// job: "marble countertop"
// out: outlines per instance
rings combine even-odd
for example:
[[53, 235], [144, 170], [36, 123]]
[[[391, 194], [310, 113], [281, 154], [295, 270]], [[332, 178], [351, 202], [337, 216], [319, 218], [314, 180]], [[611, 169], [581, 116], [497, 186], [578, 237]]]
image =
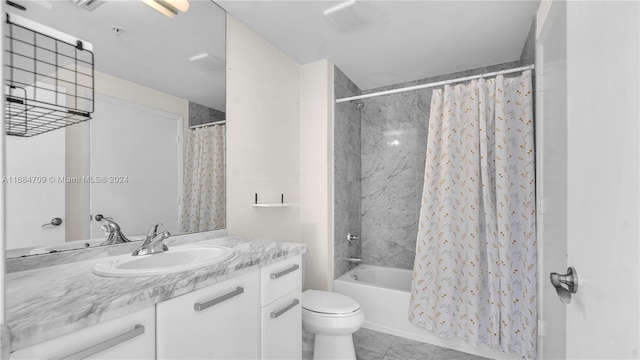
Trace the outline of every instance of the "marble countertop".
[[237, 251], [237, 256], [222, 263], [184, 272], [163, 275], [127, 278], [114, 278], [104, 277], [93, 274], [92, 269], [97, 260], [95, 259], [6, 274], [5, 280], [7, 325], [11, 333], [11, 352], [97, 323], [115, 318], [152, 306], [157, 303], [230, 278], [237, 274], [246, 272], [250, 268], [260, 267], [275, 261], [307, 252], [304, 244], [275, 242], [262, 240], [254, 240], [229, 236], [218, 237], [218, 238], [194, 242], [187, 245], [218, 245], [232, 248]]

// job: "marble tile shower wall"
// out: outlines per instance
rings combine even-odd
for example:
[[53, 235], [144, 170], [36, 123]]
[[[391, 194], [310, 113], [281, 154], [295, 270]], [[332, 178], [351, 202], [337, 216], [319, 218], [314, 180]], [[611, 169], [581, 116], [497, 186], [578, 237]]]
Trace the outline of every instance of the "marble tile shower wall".
[[[348, 102], [335, 105], [334, 128], [334, 190], [335, 194], [334, 215], [334, 277], [338, 277], [345, 273], [353, 266], [345, 260], [351, 257], [360, 257], [360, 248], [357, 242], [347, 243], [347, 233], [361, 235], [360, 202], [361, 187], [360, 180], [360, 132], [361, 113], [353, 103]], [[360, 89], [343, 74], [336, 66], [334, 72], [334, 88], [336, 98], [361, 95]]]
[[535, 46], [536, 38], [535, 40], [536, 26], [537, 23], [535, 18], [534, 18], [521, 53], [520, 60], [520, 66], [529, 65], [535, 63]]
[[202, 105], [193, 102], [189, 102], [188, 106], [189, 112], [189, 126], [194, 126], [206, 124], [219, 121], [226, 120], [226, 114], [218, 110]]
[[[425, 165], [428, 122], [432, 89], [412, 91], [360, 100], [364, 103], [361, 115], [361, 256], [366, 264], [408, 269], [412, 269], [414, 260]], [[416, 85], [518, 67], [519, 61], [506, 63], [379, 88], [362, 92], [363, 94], [396, 88]], [[336, 136], [346, 136], [338, 133], [338, 109], [340, 105], [336, 105]]]

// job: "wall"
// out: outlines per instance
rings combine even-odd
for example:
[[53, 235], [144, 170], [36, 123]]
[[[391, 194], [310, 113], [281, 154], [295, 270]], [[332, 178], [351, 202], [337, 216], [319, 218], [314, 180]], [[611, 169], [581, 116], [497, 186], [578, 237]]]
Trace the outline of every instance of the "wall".
[[[356, 102], [345, 102], [335, 105], [334, 134], [334, 180], [335, 192], [334, 233], [334, 279], [340, 276], [356, 265], [348, 263], [346, 259], [360, 257], [360, 245], [359, 241], [352, 241], [350, 245], [347, 239], [347, 233], [361, 236], [361, 221], [360, 214], [361, 210], [360, 151], [361, 111], [356, 109]], [[361, 94], [361, 90], [341, 71], [335, 66], [334, 75], [335, 98], [349, 97]]]
[[550, 284], [548, 279], [551, 272], [562, 272], [567, 266], [567, 134], [567, 37], [566, 2], [554, 1], [551, 7], [542, 6], [545, 2], [541, 3], [538, 18], [544, 18], [544, 23], [540, 24], [541, 30], [537, 39], [538, 45], [536, 64], [536, 73], [540, 78], [544, 77], [544, 91], [536, 93], [536, 99], [541, 100], [536, 103], [536, 195], [538, 199], [537, 228], [538, 254], [538, 316], [543, 326], [538, 330], [538, 354], [543, 359], [566, 358], [566, 320], [567, 306], [558, 300], [555, 290]]
[[144, 106], [179, 115], [188, 120], [189, 109], [187, 100], [153, 89], [116, 77], [96, 71], [95, 74], [95, 91], [101, 94], [139, 104]]
[[[427, 131], [432, 89], [421, 90], [363, 99], [361, 139], [362, 225], [362, 256], [364, 263], [399, 268], [412, 269], [415, 255], [415, 249], [424, 175]], [[389, 86], [382, 88], [364, 91], [366, 93], [433, 82], [518, 67], [519, 61], [506, 63]]]
[[[333, 185], [330, 181], [333, 171], [331, 154], [333, 101], [332, 66], [327, 60], [300, 66], [234, 18], [227, 14], [227, 207], [227, 225], [229, 234], [278, 241], [307, 243], [309, 253], [305, 273], [305, 288], [330, 289], [333, 276], [332, 217]], [[280, 195], [284, 194], [285, 202], [294, 203], [298, 206], [274, 208], [253, 208], [255, 192], [259, 194], [258, 202], [280, 202]]]
[[228, 232], [233, 235], [248, 236], [279, 241], [300, 242], [299, 207], [261, 208], [252, 207], [254, 194], [258, 193], [258, 202], [279, 202], [282, 193], [286, 202], [299, 203], [299, 65], [294, 62], [232, 17], [228, 15], [227, 28], [227, 112], [227, 174]]
[[311, 288], [321, 290], [331, 289], [333, 276], [331, 269], [333, 269], [334, 250], [332, 246], [332, 228], [333, 198], [332, 194], [333, 160], [332, 156], [333, 132], [333, 65], [325, 60], [300, 66], [300, 207], [301, 241], [307, 244], [308, 252], [305, 276], [305, 289]]
[[520, 66], [532, 64], [535, 62], [536, 33], [537, 25], [535, 16], [534, 18], [528, 34], [523, 47], [520, 58]]

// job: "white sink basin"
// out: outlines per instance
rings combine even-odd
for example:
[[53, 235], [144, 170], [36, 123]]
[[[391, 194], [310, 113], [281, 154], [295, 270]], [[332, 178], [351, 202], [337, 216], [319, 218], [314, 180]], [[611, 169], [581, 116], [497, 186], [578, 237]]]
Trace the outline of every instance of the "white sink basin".
[[[35, 248], [30, 251], [29, 255], [45, 254], [53, 252], [89, 248], [98, 246], [104, 242], [106, 238], [97, 238], [99, 239], [81, 240], [67, 242], [63, 244], [40, 247]], [[145, 239], [145, 235], [141, 235], [129, 236], [125, 236], [132, 241], [140, 241]]]
[[97, 263], [93, 268], [93, 272], [98, 275], [110, 277], [130, 277], [156, 275], [185, 271], [207, 266], [222, 262], [232, 257], [235, 252], [230, 248], [219, 246], [201, 246], [198, 247], [171, 248], [165, 252], [148, 255], [135, 256], [125, 255], [114, 257]]

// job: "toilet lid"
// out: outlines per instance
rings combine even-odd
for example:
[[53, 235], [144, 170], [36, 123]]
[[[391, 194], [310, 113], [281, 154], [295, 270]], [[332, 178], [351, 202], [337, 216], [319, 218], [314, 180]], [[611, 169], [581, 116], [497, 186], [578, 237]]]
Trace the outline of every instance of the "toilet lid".
[[358, 302], [351, 298], [341, 294], [333, 292], [312, 290], [308, 290], [302, 293], [302, 307], [307, 310], [320, 313], [333, 314], [343, 314], [352, 313], [358, 310], [360, 306]]

